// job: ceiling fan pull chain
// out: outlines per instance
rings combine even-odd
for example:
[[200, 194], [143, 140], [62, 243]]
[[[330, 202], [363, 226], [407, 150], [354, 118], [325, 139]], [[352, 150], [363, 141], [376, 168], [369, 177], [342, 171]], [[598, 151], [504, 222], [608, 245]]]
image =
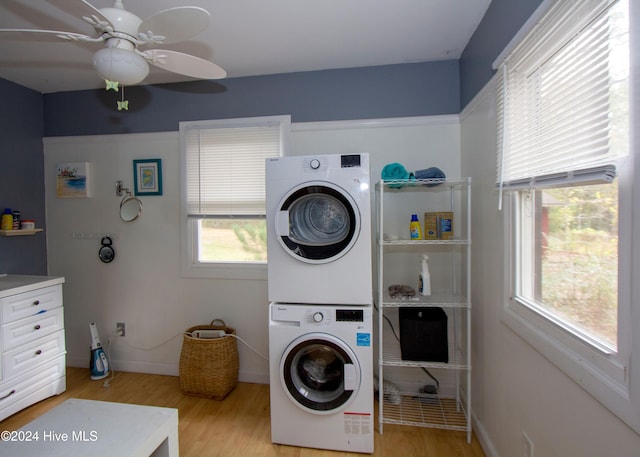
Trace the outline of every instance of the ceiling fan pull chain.
[[118, 111], [125, 110], [129, 111], [128, 110], [128, 100], [124, 100], [124, 85], [122, 88], [121, 97], [121, 101], [118, 101], [117, 104]]
[[[118, 111], [127, 110], [128, 112], [128, 100], [124, 100], [124, 85], [121, 92], [121, 100], [117, 102], [117, 107]], [[118, 81], [112, 81], [105, 78], [106, 88], [107, 91], [112, 90], [119, 92], [120, 90]]]
[[119, 85], [118, 81], [113, 81], [106, 79], [105, 80], [106, 86], [106, 90], [113, 90], [117, 92], [119, 91]]

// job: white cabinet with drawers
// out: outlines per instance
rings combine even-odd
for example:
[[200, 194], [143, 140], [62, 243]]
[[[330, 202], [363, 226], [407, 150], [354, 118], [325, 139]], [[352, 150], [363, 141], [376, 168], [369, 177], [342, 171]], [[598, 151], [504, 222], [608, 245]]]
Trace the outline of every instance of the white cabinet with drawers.
[[0, 421], [32, 404], [51, 396], [64, 392], [66, 388], [64, 319], [63, 310], [62, 287], [65, 278], [44, 276], [0, 275]]

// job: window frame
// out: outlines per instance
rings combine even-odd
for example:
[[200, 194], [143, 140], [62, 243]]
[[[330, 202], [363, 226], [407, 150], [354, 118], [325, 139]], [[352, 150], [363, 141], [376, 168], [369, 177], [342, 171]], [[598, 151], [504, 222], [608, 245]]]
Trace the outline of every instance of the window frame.
[[[640, 434], [640, 338], [631, 338], [640, 334], [640, 311], [639, 306], [640, 288], [640, 232], [633, 227], [640, 227], [640, 198], [634, 198], [635, 183], [640, 182], [640, 167], [634, 167], [640, 132], [638, 125], [640, 117], [640, 91], [636, 90], [639, 80], [637, 64], [640, 60], [640, 46], [635, 45], [640, 24], [640, 8], [637, 2], [629, 1], [629, 36], [631, 61], [629, 79], [630, 92], [629, 105], [629, 156], [616, 164], [619, 193], [618, 208], [619, 212], [618, 287], [618, 343], [616, 351], [581, 338], [549, 316], [539, 312], [529, 303], [515, 296], [518, 269], [517, 256], [518, 247], [517, 190], [504, 192], [503, 223], [505, 246], [503, 264], [505, 268], [501, 320], [513, 331], [636, 432]], [[546, 0], [494, 63], [494, 69], [511, 52], [555, 2]], [[503, 77], [499, 72], [495, 78]]]
[[[566, 185], [547, 188], [541, 188], [529, 189], [511, 192], [514, 210], [513, 219], [516, 223], [513, 229], [514, 242], [512, 247], [514, 251], [512, 257], [514, 267], [512, 271], [523, 272], [514, 276], [510, 298], [529, 308], [557, 327], [561, 328], [574, 338], [604, 354], [609, 355], [615, 354], [618, 350], [612, 347], [586, 329], [582, 329], [569, 319], [564, 319], [560, 316], [547, 309], [533, 297], [536, 295], [536, 284], [539, 272], [536, 264], [541, 253], [537, 244], [539, 239], [540, 231], [536, 231], [538, 204], [539, 195], [535, 197], [532, 193], [550, 189], [564, 189], [571, 187]], [[618, 180], [613, 183], [606, 182], [590, 184], [593, 185], [614, 185], [619, 187]], [[618, 338], [620, 332], [616, 329]]]
[[[517, 192], [507, 192], [505, 196], [503, 211], [506, 246], [504, 263], [505, 267], [504, 298], [501, 317], [504, 323], [550, 361], [640, 434], [640, 390], [634, 387], [632, 380], [637, 378], [631, 371], [633, 359], [638, 359], [638, 349], [631, 346], [631, 335], [640, 325], [632, 321], [632, 258], [630, 249], [619, 249], [618, 268], [618, 349], [614, 352], [580, 337], [575, 333], [522, 299], [515, 295], [518, 267], [518, 231]], [[632, 234], [631, 205], [633, 186], [630, 173], [622, 173], [619, 177], [619, 246], [636, 246], [640, 240]]]
[[[180, 140], [181, 190], [181, 268], [183, 277], [192, 278], [202, 278], [248, 280], [267, 280], [267, 261], [239, 261], [199, 262], [198, 257], [198, 251], [199, 221], [204, 218], [189, 216], [187, 204], [187, 187], [186, 150], [182, 134]], [[212, 128], [237, 128], [279, 124], [280, 130], [280, 156], [290, 155], [291, 135], [291, 115], [278, 115], [255, 117], [222, 119], [188, 122], [180, 122], [180, 129], [190, 126], [196, 126], [203, 129]]]
[[[505, 232], [508, 236], [505, 263], [508, 275], [505, 284], [505, 322], [543, 353], [549, 356], [549, 351], [559, 351], [569, 356], [569, 360], [553, 355], [549, 357], [556, 360], [562, 369], [567, 369], [567, 362], [573, 360], [589, 366], [589, 370], [616, 390], [624, 387], [628, 376], [628, 344], [630, 333], [629, 319], [622, 317], [628, 315], [630, 304], [628, 289], [630, 284], [627, 276], [630, 269], [623, 266], [628, 263], [624, 253], [629, 251], [619, 248], [618, 263], [618, 349], [614, 351], [607, 347], [573, 329], [551, 313], [545, 311], [517, 293], [521, 265], [520, 258], [522, 247], [520, 237], [522, 232], [520, 206], [521, 193], [528, 190], [506, 192], [504, 211]], [[619, 246], [629, 245], [631, 241], [628, 228], [630, 224], [629, 218], [623, 221], [622, 208], [625, 202], [623, 187], [630, 187], [622, 178], [619, 183], [619, 206], [620, 210], [619, 235]]]

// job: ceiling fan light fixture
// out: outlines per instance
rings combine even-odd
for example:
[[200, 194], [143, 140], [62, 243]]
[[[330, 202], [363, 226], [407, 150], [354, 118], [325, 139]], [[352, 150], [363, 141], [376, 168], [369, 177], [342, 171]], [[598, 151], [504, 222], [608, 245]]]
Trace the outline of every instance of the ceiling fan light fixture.
[[98, 50], [93, 57], [93, 63], [94, 67], [103, 79], [108, 80], [115, 81], [124, 86], [129, 86], [137, 84], [144, 80], [147, 76], [149, 72], [149, 66], [145, 59], [133, 51], [112, 47], [108, 47]]

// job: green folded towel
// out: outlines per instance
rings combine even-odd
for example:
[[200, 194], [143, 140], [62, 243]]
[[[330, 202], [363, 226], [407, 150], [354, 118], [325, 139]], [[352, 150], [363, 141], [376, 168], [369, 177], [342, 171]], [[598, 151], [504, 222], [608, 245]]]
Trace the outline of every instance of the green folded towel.
[[[386, 165], [382, 170], [381, 174], [381, 178], [386, 181], [403, 181], [416, 180], [412, 173], [408, 172], [402, 164], [395, 162]], [[402, 187], [402, 184], [396, 184], [388, 186], [390, 187], [398, 188]]]

